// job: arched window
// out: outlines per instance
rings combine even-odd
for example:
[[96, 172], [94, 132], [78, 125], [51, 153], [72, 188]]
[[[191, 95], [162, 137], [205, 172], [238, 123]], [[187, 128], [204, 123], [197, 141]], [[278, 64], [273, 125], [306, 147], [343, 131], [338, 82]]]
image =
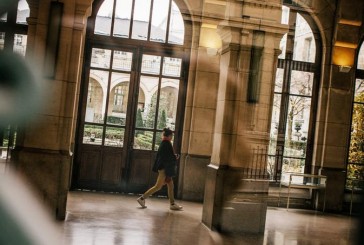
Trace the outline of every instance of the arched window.
[[346, 187], [350, 189], [357, 185], [359, 182], [356, 180], [364, 180], [364, 47], [363, 42], [358, 53], [355, 86], [354, 94], [353, 99], [352, 120], [351, 125], [351, 137], [350, 141], [348, 158], [347, 171], [347, 182]]
[[317, 55], [318, 39], [312, 29], [312, 25], [307, 22], [310, 18], [308, 14], [301, 10], [283, 5], [282, 18], [282, 24], [288, 24], [290, 29], [289, 33], [283, 36], [280, 45], [282, 52], [279, 57], [274, 90], [274, 98], [271, 123], [269, 153], [268, 170], [272, 179], [279, 180], [281, 172], [299, 172], [297, 173], [309, 172], [309, 168], [311, 164], [313, 133], [314, 114], [313, 112], [316, 105], [317, 90], [318, 84], [318, 65], [319, 61]]
[[77, 151], [75, 168], [77, 187], [97, 189], [113, 188], [120, 191], [121, 185], [129, 190], [134, 189], [144, 189], [152, 180], [143, 176], [150, 173], [150, 168], [161, 140], [161, 132], [165, 126], [175, 131], [174, 145], [177, 151], [180, 147], [183, 112], [187, 79], [186, 74], [188, 57], [185, 42], [185, 27], [182, 14], [174, 0], [102, 0], [94, 2], [92, 15], [89, 19], [86, 44], [84, 76], [80, 115], [79, 119]]
[[165, 43], [178, 44], [183, 44], [184, 38], [184, 27], [182, 15], [174, 1], [168, 0], [150, 1], [152, 0], [105, 0], [101, 6], [97, 14], [94, 32], [96, 34], [138, 40], [142, 40]]

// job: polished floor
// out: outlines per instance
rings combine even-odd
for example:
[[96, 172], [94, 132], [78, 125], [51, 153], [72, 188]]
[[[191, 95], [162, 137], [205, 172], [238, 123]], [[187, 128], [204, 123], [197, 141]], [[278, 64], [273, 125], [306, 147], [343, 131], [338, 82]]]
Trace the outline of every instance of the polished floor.
[[268, 208], [265, 233], [260, 235], [254, 234], [222, 234], [208, 230], [201, 222], [202, 204], [183, 201], [178, 203], [184, 206], [184, 211], [170, 211], [167, 199], [163, 198], [151, 198], [147, 200], [147, 209], [140, 208], [134, 195], [111, 194], [88, 192], [69, 192], [66, 219], [63, 223], [63, 243], [69, 245], [101, 245], [118, 244], [137, 245], [141, 244], [152, 245], [186, 245], [235, 244], [264, 245], [268, 244], [281, 245], [344, 245], [355, 244], [356, 236], [357, 219], [349, 216], [317, 212], [306, 210], [278, 208]]

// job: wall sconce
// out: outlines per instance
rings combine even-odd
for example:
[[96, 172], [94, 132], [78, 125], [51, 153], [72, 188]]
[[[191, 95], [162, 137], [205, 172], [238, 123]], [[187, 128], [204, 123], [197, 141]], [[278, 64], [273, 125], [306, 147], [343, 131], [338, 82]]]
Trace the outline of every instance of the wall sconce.
[[351, 70], [351, 66], [340, 65], [339, 68], [339, 72], [347, 73]]
[[348, 73], [351, 69], [354, 64], [354, 61], [356, 46], [345, 43], [340, 42], [336, 42], [334, 47], [333, 50], [333, 64], [337, 66], [339, 71], [340, 72], [344, 73]]
[[203, 23], [201, 27], [200, 40], [200, 46], [206, 48], [206, 52], [208, 56], [213, 56], [217, 55], [218, 51], [222, 46], [222, 43], [221, 38], [217, 32], [217, 26], [211, 24]]

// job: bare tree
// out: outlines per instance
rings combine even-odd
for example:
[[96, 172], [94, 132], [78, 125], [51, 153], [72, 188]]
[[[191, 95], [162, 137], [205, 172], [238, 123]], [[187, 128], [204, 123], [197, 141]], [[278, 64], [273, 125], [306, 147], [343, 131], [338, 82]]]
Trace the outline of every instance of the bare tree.
[[305, 72], [301, 72], [297, 73], [292, 73], [291, 86], [291, 93], [298, 95], [290, 95], [289, 100], [289, 109], [287, 117], [287, 140], [288, 145], [291, 145], [293, 129], [293, 123], [298, 115], [303, 115], [304, 110], [310, 108], [310, 102], [307, 97], [302, 97], [302, 95], [311, 95], [312, 91], [312, 74]]

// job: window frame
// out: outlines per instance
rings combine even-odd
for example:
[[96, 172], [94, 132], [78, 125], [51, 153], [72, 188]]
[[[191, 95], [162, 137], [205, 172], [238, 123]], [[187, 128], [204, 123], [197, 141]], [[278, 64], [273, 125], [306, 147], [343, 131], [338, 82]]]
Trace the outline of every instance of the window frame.
[[24, 24], [17, 23], [17, 17], [18, 5], [19, 1], [12, 1], [12, 2], [7, 12], [7, 20], [5, 21], [0, 21], [0, 32], [5, 32], [4, 50], [12, 51], [14, 46], [15, 40], [15, 34], [27, 35], [28, 31], [28, 25]]
[[[4, 39], [3, 48], [2, 50], [16, 53], [15, 52], [14, 45], [16, 43], [15, 36], [17, 34], [24, 35], [28, 35], [28, 25], [26, 24], [17, 23], [17, 14], [19, 1], [8, 1], [9, 3], [2, 7], [7, 7], [8, 12], [1, 12], [0, 10], [1, 15], [6, 14], [6, 21], [0, 21], [0, 32]], [[17, 125], [9, 125], [3, 128], [0, 128], [0, 147], [7, 143], [7, 150], [6, 159], [11, 157], [10, 153], [11, 153], [10, 149], [16, 145], [17, 135]]]
[[[187, 32], [186, 23], [184, 20], [184, 40], [183, 45], [168, 43], [168, 28], [166, 34], [166, 42], [162, 43], [153, 41], [145, 40], [132, 39], [130, 34], [127, 39], [112, 35], [113, 27], [111, 26], [110, 35], [103, 35], [95, 34], [96, 18], [98, 12], [104, 1], [94, 1], [93, 6], [94, 11], [88, 20], [86, 36], [86, 46], [85, 50], [92, 50], [92, 48], [104, 48], [114, 50], [120, 49], [120, 51], [130, 50], [139, 57], [133, 57], [132, 64], [131, 79], [134, 79], [134, 83], [138, 83], [137, 89], [135, 84], [129, 84], [135, 87], [134, 92], [139, 88], [139, 77], [135, 81], [135, 76], [141, 76], [141, 71], [138, 66], [138, 61], [141, 60], [143, 54], [158, 55], [162, 57], [173, 57], [182, 59], [181, 66], [181, 76], [172, 78], [180, 80], [179, 90], [181, 91], [178, 95], [177, 115], [179, 112], [181, 115], [177, 116], [175, 128], [179, 130], [174, 131], [175, 139], [174, 146], [176, 150], [180, 150], [183, 127], [185, 100], [187, 88], [187, 84], [189, 60], [190, 48], [185, 47], [188, 42], [187, 38]], [[80, 103], [80, 123], [77, 130], [77, 135], [81, 136], [81, 132], [86, 124], [94, 125], [94, 123], [85, 122], [85, 114], [83, 108], [87, 100], [84, 98], [82, 103]], [[83, 86], [88, 86], [88, 82], [90, 69], [95, 69], [90, 67], [91, 54], [86, 54], [92, 51], [86, 51], [85, 58], [85, 65], [83, 77], [85, 81]], [[158, 133], [163, 131], [155, 126], [155, 129], [146, 129], [153, 132], [153, 147], [152, 151], [155, 151], [155, 143]], [[130, 114], [133, 118], [130, 119], [133, 126], [128, 129], [136, 131], [136, 127], [135, 123], [136, 119], [137, 109]], [[131, 139], [126, 138], [123, 145], [129, 144]], [[105, 137], [105, 129], [108, 125], [103, 123], [103, 134]], [[116, 0], [114, 2], [113, 17], [115, 14], [115, 10]], [[171, 9], [173, 0], [169, 0]], [[150, 27], [147, 35], [150, 39]], [[134, 133], [129, 132], [124, 134], [134, 135]], [[114, 19], [112, 16], [112, 25], [114, 24]], [[132, 24], [130, 24], [130, 33], [132, 29]], [[161, 74], [160, 77], [168, 77]], [[125, 124], [124, 129], [129, 128]], [[112, 72], [112, 67], [108, 70]], [[111, 95], [108, 93], [107, 98]], [[101, 126], [101, 124], [96, 123], [97, 125]], [[159, 87], [159, 95], [161, 89]], [[100, 146], [104, 146], [103, 142]], [[155, 125], [158, 125], [156, 120]], [[176, 1], [173, 2], [177, 5]], [[82, 97], [88, 97], [84, 95]]]
[[[360, 51], [364, 51], [364, 39], [363, 37], [358, 47], [359, 47], [356, 52], [355, 66], [355, 76], [352, 82], [352, 101], [350, 124], [348, 146], [346, 161], [346, 178], [345, 189], [347, 190], [354, 191], [354, 186], [355, 181], [359, 181], [357, 183], [359, 186], [361, 183], [361, 188], [363, 188], [362, 184], [364, 180], [364, 178], [360, 178], [360, 176], [355, 178], [350, 178], [349, 175], [349, 170], [350, 166], [354, 165], [361, 166], [364, 168], [364, 162], [360, 163], [361, 162], [350, 162], [349, 160], [350, 156], [351, 144], [353, 135], [352, 132], [353, 123], [354, 107], [357, 105], [361, 105], [364, 109], [364, 102], [361, 102], [355, 101], [356, 91], [356, 85], [357, 79], [359, 79], [364, 80], [364, 66], [363, 68], [359, 68], [359, 59]], [[361, 191], [359, 187], [357, 191]]]
[[[280, 94], [280, 103], [279, 116], [277, 128], [277, 137], [275, 143], [275, 153], [268, 153], [268, 158], [273, 159], [272, 163], [269, 167], [273, 170], [271, 178], [272, 181], [280, 181], [284, 159], [289, 158], [289, 159], [304, 160], [304, 173], [311, 173], [313, 152], [313, 145], [315, 130], [316, 115], [318, 102], [318, 93], [320, 84], [321, 62], [321, 58], [320, 56], [322, 48], [321, 40], [318, 29], [309, 13], [302, 8], [295, 5], [285, 4], [283, 5], [289, 8], [289, 21], [288, 25], [292, 25], [295, 21], [290, 20], [293, 11], [296, 19], [296, 14], [300, 14], [311, 28], [314, 39], [312, 40], [316, 45], [315, 62], [294, 60], [295, 31], [295, 27], [290, 26], [290, 30], [289, 34], [292, 35], [292, 53], [286, 48], [282, 49], [285, 51], [284, 58], [278, 58], [277, 65], [277, 69], [283, 69], [282, 91], [280, 92], [273, 91], [274, 95]], [[308, 127], [306, 151], [305, 157], [300, 158], [284, 155], [286, 138], [286, 126], [288, 119], [288, 115], [289, 100], [290, 96], [311, 97], [309, 126]], [[292, 71], [308, 72], [313, 73], [313, 77], [312, 92], [311, 96], [299, 95], [293, 93], [289, 91], [290, 83], [292, 75]], [[271, 125], [270, 134], [274, 130], [272, 120]], [[287, 36], [286, 47], [287, 47], [288, 38]], [[273, 111], [274, 104], [272, 104], [272, 109]], [[291, 33], [293, 29], [293, 34]]]

